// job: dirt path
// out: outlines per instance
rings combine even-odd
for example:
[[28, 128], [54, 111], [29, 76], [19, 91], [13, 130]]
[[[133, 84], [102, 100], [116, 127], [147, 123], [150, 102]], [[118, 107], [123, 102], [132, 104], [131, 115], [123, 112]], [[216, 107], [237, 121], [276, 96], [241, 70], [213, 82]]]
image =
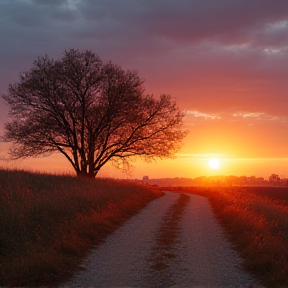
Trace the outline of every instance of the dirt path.
[[83, 264], [85, 270], [77, 274], [70, 282], [63, 284], [60, 288], [77, 287], [191, 287], [248, 287], [258, 281], [240, 269], [241, 260], [224, 236], [222, 229], [215, 220], [208, 202], [205, 197], [189, 194], [181, 195], [166, 191], [166, 195], [152, 202], [138, 214], [126, 222], [124, 226], [113, 233], [106, 242], [93, 251]]

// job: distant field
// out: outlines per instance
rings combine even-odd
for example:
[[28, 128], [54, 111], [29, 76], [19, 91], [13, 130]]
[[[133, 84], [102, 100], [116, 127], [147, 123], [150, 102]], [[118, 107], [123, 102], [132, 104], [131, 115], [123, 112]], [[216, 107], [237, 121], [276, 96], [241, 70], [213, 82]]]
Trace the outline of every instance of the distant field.
[[21, 171], [0, 170], [0, 286], [51, 286], [65, 280], [79, 269], [79, 265], [90, 249], [104, 240], [107, 235], [123, 224], [123, 222], [136, 213], [154, 199], [160, 197], [163, 193], [151, 190], [146, 187], [122, 181], [116, 181], [107, 179], [85, 180], [72, 177], [35, 174]]
[[179, 190], [204, 196], [208, 198], [214, 213], [219, 222], [225, 229], [227, 236], [244, 259], [243, 265], [248, 271], [256, 276], [265, 287], [278, 288], [288, 287], [288, 201], [287, 187], [283, 188], [277, 187], [216, 187], [212, 188], [202, 187], [183, 188]]
[[264, 197], [266, 197], [277, 200], [283, 200], [288, 201], [288, 186], [283, 187], [279, 187], [275, 186], [277, 187], [246, 187], [244, 188], [247, 192]]

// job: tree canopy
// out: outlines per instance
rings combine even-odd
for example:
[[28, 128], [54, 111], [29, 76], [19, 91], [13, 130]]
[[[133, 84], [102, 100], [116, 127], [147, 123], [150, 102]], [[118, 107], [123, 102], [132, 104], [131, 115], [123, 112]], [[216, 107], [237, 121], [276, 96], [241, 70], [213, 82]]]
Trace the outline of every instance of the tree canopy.
[[131, 163], [131, 157], [139, 156], [148, 161], [152, 159], [171, 157], [177, 152], [186, 133], [182, 128], [182, 119], [184, 115], [169, 95], [161, 95], [157, 98], [152, 95], [146, 94], [143, 85], [144, 81], [139, 77], [136, 71], [126, 71], [111, 62], [103, 63], [97, 55], [90, 51], [81, 51], [72, 49], [64, 52], [61, 59], [55, 60], [46, 56], [38, 58], [29, 71], [21, 73], [19, 82], [9, 85], [8, 93], [2, 96], [10, 106], [10, 115], [12, 119], [5, 124], [4, 140], [13, 143], [10, 152], [12, 157], [16, 158], [46, 155], [57, 151], [63, 154], [73, 167], [78, 176], [84, 176], [95, 177], [100, 169], [110, 160], [118, 167], [123, 168]]

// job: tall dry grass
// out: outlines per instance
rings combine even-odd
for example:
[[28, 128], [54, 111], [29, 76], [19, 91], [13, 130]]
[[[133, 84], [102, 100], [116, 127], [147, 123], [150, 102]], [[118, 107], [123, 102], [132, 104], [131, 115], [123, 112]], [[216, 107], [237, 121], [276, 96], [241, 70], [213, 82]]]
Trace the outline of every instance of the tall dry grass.
[[[262, 197], [249, 192], [248, 188], [219, 188], [189, 188], [190, 192], [202, 195], [208, 197], [212, 208], [217, 218], [224, 228], [228, 237], [240, 253], [244, 260], [243, 265], [247, 270], [256, 276], [265, 287], [288, 287], [288, 207], [286, 202], [274, 200], [267, 197]], [[270, 192], [273, 193], [273, 188]]]
[[0, 281], [0, 285], [17, 286], [30, 286], [53, 285], [68, 279], [79, 267], [81, 261], [92, 247], [104, 240], [106, 236], [117, 228], [126, 220], [146, 205], [151, 200], [161, 196], [162, 194], [139, 185], [106, 179], [86, 180], [65, 176], [56, 176], [35, 174], [21, 171], [14, 171], [0, 170]]

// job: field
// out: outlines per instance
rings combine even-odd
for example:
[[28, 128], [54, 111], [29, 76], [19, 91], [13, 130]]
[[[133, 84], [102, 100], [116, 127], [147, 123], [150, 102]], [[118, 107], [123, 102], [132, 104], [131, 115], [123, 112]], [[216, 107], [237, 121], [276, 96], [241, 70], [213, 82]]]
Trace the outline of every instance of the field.
[[286, 186], [280, 187], [282, 186], [274, 187], [245, 187], [245, 190], [250, 193], [261, 196], [265, 198], [265, 197], [276, 200], [285, 200], [281, 203], [283, 203], [283, 205], [288, 205], [288, 187]]
[[288, 201], [288, 188], [266, 187], [261, 188], [255, 187], [240, 187], [222, 188], [218, 187], [212, 188], [195, 188], [180, 189], [188, 192], [208, 197], [211, 206], [216, 217], [226, 232], [227, 236], [244, 259], [243, 265], [246, 270], [255, 275], [265, 287], [288, 287]]
[[162, 195], [162, 193], [154, 191], [142, 186], [120, 181], [114, 181], [110, 179], [83, 180], [67, 176], [40, 175], [21, 171], [14, 171], [0, 170], [0, 286], [31, 286], [54, 285], [68, 279], [79, 267], [79, 265], [90, 249], [104, 240], [107, 235], [123, 224], [123, 222], [136, 213], [150, 201]]

